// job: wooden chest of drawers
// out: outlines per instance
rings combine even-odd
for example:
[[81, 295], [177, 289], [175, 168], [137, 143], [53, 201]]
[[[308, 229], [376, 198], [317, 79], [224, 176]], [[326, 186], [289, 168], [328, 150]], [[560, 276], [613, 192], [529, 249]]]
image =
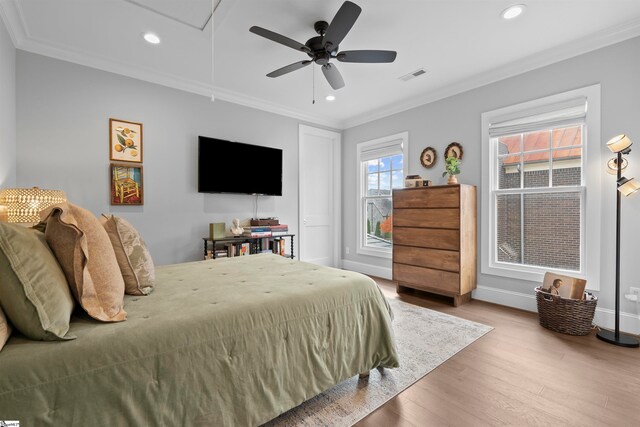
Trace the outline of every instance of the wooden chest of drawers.
[[476, 187], [468, 185], [446, 185], [393, 191], [393, 279], [397, 284], [398, 293], [404, 288], [412, 288], [453, 297], [455, 307], [471, 299], [471, 290], [476, 288], [477, 272]]

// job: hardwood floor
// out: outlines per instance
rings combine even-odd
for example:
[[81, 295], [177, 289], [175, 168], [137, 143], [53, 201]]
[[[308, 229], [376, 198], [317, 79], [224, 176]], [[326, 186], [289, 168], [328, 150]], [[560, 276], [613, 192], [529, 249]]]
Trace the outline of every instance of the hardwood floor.
[[392, 282], [374, 277], [388, 298], [397, 298], [406, 302], [492, 326], [493, 330], [447, 361], [357, 424], [359, 426], [488, 426], [492, 425], [591, 426], [640, 426], [640, 350], [617, 347], [598, 340], [594, 332], [584, 337], [569, 336], [549, 331], [539, 325], [537, 314], [474, 300], [457, 308], [452, 307], [450, 300], [419, 292], [398, 295]]

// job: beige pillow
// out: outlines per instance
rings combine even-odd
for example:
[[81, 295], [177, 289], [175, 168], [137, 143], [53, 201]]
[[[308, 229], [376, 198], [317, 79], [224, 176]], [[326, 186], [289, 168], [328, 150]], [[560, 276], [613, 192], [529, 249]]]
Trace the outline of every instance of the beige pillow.
[[155, 269], [153, 261], [149, 252], [140, 234], [130, 223], [123, 219], [112, 215], [109, 217], [103, 214], [100, 220], [110, 239], [125, 283], [125, 293], [132, 295], [147, 295], [152, 291], [155, 283]]
[[71, 339], [67, 334], [74, 303], [64, 274], [46, 242], [42, 232], [22, 226], [0, 222], [0, 305], [14, 327], [28, 338], [38, 340], [48, 340]]
[[6, 318], [0, 307], [0, 350], [3, 350], [2, 349], [9, 338], [11, 334], [11, 328], [8, 323]]
[[69, 203], [65, 203], [54, 206], [41, 214], [46, 220], [45, 237], [67, 277], [71, 290], [79, 303], [91, 317], [103, 321], [122, 321], [127, 318], [123, 307], [124, 291], [124, 282], [108, 235], [96, 217], [89, 211]]

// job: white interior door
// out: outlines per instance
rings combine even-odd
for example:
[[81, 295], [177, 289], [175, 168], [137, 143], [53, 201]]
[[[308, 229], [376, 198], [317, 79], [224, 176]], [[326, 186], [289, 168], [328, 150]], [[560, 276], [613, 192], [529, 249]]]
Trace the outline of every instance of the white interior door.
[[299, 125], [299, 215], [300, 233], [299, 251], [301, 260], [327, 266], [339, 267], [340, 227], [340, 216], [341, 134], [308, 126]]

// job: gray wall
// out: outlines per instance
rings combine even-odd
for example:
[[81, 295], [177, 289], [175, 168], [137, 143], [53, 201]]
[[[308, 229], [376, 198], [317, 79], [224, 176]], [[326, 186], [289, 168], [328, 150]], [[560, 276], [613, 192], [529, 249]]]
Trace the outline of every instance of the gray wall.
[[[480, 216], [480, 199], [483, 189], [481, 185], [481, 113], [499, 108], [590, 85], [600, 83], [602, 91], [601, 153], [603, 162], [612, 156], [603, 145], [610, 136], [625, 132], [640, 145], [640, 82], [638, 78], [640, 67], [640, 38], [636, 38], [485, 86], [366, 124], [345, 130], [343, 136], [343, 259], [379, 266], [391, 267], [390, 260], [356, 255], [356, 143], [404, 131], [409, 131], [409, 173], [421, 175], [438, 183], [446, 183], [442, 177], [444, 148], [452, 141], [459, 141], [464, 147], [464, 158], [460, 182], [477, 185], [479, 190], [478, 211]], [[613, 308], [614, 304], [614, 224], [615, 184], [612, 180], [603, 183], [601, 289], [599, 307]], [[640, 197], [624, 200], [622, 213], [623, 229], [622, 287], [624, 292], [630, 286], [640, 286], [635, 267], [638, 262], [638, 240], [640, 236]], [[531, 294], [535, 283], [514, 280], [479, 274], [478, 285]], [[439, 155], [438, 164], [428, 171], [419, 164], [419, 153], [427, 146], [435, 146]], [[630, 157], [630, 166], [625, 175], [640, 177], [640, 150], [634, 150]], [[624, 301], [622, 311], [635, 312], [635, 304]], [[344, 247], [350, 247], [350, 255], [345, 254]]]
[[[226, 222], [229, 226], [233, 217], [248, 218], [253, 216], [255, 196], [197, 194], [197, 136], [202, 135], [280, 148], [284, 150], [283, 197], [259, 197], [259, 216], [277, 216], [296, 234], [298, 229], [298, 121], [293, 119], [221, 101], [211, 102], [208, 98], [41, 56], [19, 51], [17, 57], [18, 84], [17, 121], [18, 146], [17, 155], [17, 185], [22, 186], [36, 186], [66, 190], [70, 201], [91, 210], [94, 214], [111, 213], [124, 217], [140, 230], [148, 244], [156, 265], [202, 259], [202, 237], [207, 236], [209, 222]], [[110, 117], [143, 123], [144, 206], [110, 206], [108, 123]], [[220, 159], [219, 162], [237, 161], [239, 174], [251, 174], [260, 179], [259, 172], [242, 169], [242, 159]]]
[[0, 188], [8, 186], [10, 187], [15, 185], [16, 175], [16, 50], [13, 45], [2, 19], [0, 19]]

